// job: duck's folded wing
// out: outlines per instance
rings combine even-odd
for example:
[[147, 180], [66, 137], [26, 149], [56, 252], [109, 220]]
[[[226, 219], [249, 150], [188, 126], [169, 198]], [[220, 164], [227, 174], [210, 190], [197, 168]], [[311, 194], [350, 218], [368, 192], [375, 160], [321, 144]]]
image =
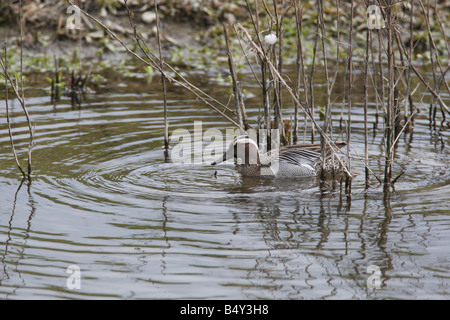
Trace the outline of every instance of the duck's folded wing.
[[296, 148], [298, 149], [292, 148], [280, 151], [279, 161], [290, 163], [294, 165], [303, 165], [308, 164], [306, 165], [314, 166], [320, 159], [320, 149], [314, 148], [303, 148], [305, 149]]
[[[297, 145], [287, 146], [281, 149], [280, 154], [280, 159], [294, 163], [304, 163], [306, 162], [313, 165], [319, 161], [320, 161], [322, 153], [320, 144], [312, 144], [308, 145]], [[347, 144], [344, 142], [337, 142], [335, 150], [340, 149]], [[327, 147], [326, 158], [330, 157], [333, 154], [331, 148]]]

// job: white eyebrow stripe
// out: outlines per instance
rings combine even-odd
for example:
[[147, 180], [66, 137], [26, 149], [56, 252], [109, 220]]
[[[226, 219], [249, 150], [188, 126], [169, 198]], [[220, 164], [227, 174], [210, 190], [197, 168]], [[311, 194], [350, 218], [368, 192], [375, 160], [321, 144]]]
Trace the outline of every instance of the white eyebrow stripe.
[[236, 138], [233, 144], [233, 145], [237, 145], [239, 143], [244, 143], [242, 144], [248, 143], [252, 144], [259, 150], [258, 146], [254, 140], [246, 136], [242, 137], [240, 137]]

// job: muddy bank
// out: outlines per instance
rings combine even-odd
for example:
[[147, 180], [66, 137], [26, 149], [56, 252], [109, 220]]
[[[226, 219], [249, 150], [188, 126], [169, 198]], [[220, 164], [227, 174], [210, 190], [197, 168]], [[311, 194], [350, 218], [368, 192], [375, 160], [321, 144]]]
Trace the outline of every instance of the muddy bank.
[[[42, 1], [38, 3], [34, 1], [23, 1], [22, 13], [24, 24], [23, 42], [25, 54], [37, 54], [63, 56], [77, 50], [81, 51], [84, 58], [112, 57], [123, 51], [122, 46], [109, 37], [103, 28], [82, 14], [80, 20], [81, 30], [67, 28], [67, 22], [73, 14], [67, 1]], [[188, 6], [185, 1], [159, 1], [159, 13], [161, 18], [162, 40], [164, 49], [170, 50], [176, 48], [199, 48], [203, 46], [218, 47], [216, 35], [221, 31], [223, 22], [234, 23], [245, 18], [245, 7], [232, 3], [223, 3], [216, 1], [202, 1], [202, 5], [198, 2], [190, 0]], [[133, 33], [133, 24], [137, 29], [144, 39], [151, 45], [155, 45], [156, 31], [156, 17], [154, 11], [153, 1], [131, 1], [126, 2], [133, 15], [132, 22], [129, 18], [129, 13], [122, 1], [92, 1], [79, 3], [80, 7], [100, 20], [126, 44], [132, 46], [134, 42]], [[19, 9], [18, 4], [0, 4], [0, 32], [2, 40], [6, 42], [10, 50], [17, 51], [20, 42], [19, 33]]]
[[[24, 47], [27, 52], [49, 55], [66, 55], [77, 47], [82, 49], [84, 57], [92, 57], [106, 55], [122, 50], [120, 45], [107, 36], [103, 29], [82, 14], [80, 18], [81, 30], [69, 30], [66, 25], [68, 20], [73, 14], [68, 1], [62, 0], [53, 1], [47, 0], [36, 1], [24, 0], [22, 11], [24, 26]], [[165, 49], [207, 47], [212, 50], [220, 50], [224, 48], [222, 24], [239, 22], [246, 26], [251, 27], [251, 20], [246, 1], [159, 0], [158, 5], [162, 30], [162, 39]], [[87, 1], [81, 0], [74, 3], [100, 20], [126, 43], [131, 45], [134, 41], [133, 36], [133, 24], [145, 39], [153, 46], [156, 32], [154, 5], [154, 0], [130, 0], [126, 2], [133, 15], [131, 23], [124, 0], [118, 1], [105, 0]], [[338, 8], [334, 0], [325, 1], [324, 21], [329, 27], [325, 32], [332, 47], [339, 37], [342, 42], [347, 42], [351, 8], [350, 3], [341, 1]], [[408, 31], [411, 13], [413, 15], [415, 51], [419, 52], [428, 49], [428, 41], [425, 16], [417, 4], [412, 12], [410, 3], [405, 2], [394, 5], [399, 13], [398, 27], [406, 33], [404, 39], [406, 46], [410, 42]], [[449, 31], [450, 0], [436, 4], [432, 2], [424, 9], [428, 11], [430, 24], [440, 55], [447, 55], [448, 45], [445, 34]], [[0, 32], [2, 41], [7, 41], [8, 47], [15, 47], [19, 42], [19, 2], [0, 3]], [[317, 17], [316, 1], [302, 1], [303, 35], [305, 43], [312, 42], [316, 31]], [[364, 43], [367, 25], [365, 4], [363, 0], [354, 2], [354, 15], [353, 20], [355, 45]], [[290, 1], [285, 1], [283, 10], [289, 10], [284, 20], [284, 44], [287, 56], [295, 53], [296, 48], [294, 44], [296, 30], [293, 9], [289, 7]], [[253, 13], [257, 10], [260, 14], [261, 32], [266, 33], [275, 30], [275, 26], [270, 24], [272, 17], [268, 16], [261, 3], [256, 10], [251, 0], [250, 9]], [[273, 7], [271, 1], [268, 6]]]
[[[81, 13], [79, 23], [80, 29], [67, 29], [67, 22], [73, 15], [68, 0], [44, 1], [24, 0], [22, 9], [24, 62], [24, 73], [45, 74], [49, 77], [56, 77], [56, 65], [65, 72], [66, 83], [73, 82], [72, 69], [81, 74], [87, 60], [93, 67], [90, 80], [96, 75], [99, 81], [102, 68], [122, 72], [121, 66], [134, 64], [138, 61], [131, 55], [99, 25]], [[277, 31], [272, 17], [266, 13], [273, 10], [273, 3], [268, 1], [270, 8], [266, 11], [258, 0], [258, 9], [251, 0], [249, 8], [244, 1], [159, 0], [158, 7], [161, 23], [162, 53], [172, 66], [184, 69], [199, 69], [216, 72], [220, 68], [227, 72], [227, 60], [223, 30], [223, 23], [233, 24], [237, 21], [249, 30], [253, 29], [251, 14], [259, 13], [261, 35]], [[155, 9], [153, 0], [127, 0], [128, 10], [124, 1], [97, 0], [75, 2], [84, 10], [98, 19], [113, 32], [133, 51], [140, 52], [133, 35], [135, 26], [142, 37], [153, 50], [157, 51]], [[338, 61], [342, 69], [347, 55], [351, 6], [350, 2], [326, 0], [324, 5], [325, 41], [329, 62]], [[413, 23], [414, 62], [423, 65], [431, 62], [431, 53], [426, 23], [426, 17], [417, 3], [413, 11], [408, 2], [395, 4], [399, 19], [396, 23], [402, 31], [402, 40], [407, 48], [411, 40], [409, 34], [409, 22]], [[6, 43], [9, 68], [13, 71], [19, 70], [20, 60], [19, 1], [0, 4], [0, 40]], [[431, 33], [435, 40], [437, 55], [443, 66], [449, 63], [449, 51], [447, 38], [450, 9], [450, 0], [438, 4], [430, 3], [428, 8]], [[317, 1], [302, 1], [302, 37], [304, 62], [307, 67], [312, 65], [317, 28]], [[289, 5], [292, 1], [285, 1], [283, 9], [285, 13], [283, 23], [283, 48], [284, 64], [295, 64], [297, 53], [297, 28], [294, 10]], [[367, 28], [366, 7], [363, 0], [354, 2], [353, 31], [353, 58], [362, 60], [365, 55], [365, 36]], [[244, 55], [238, 35], [232, 32], [231, 37], [232, 50], [245, 65]], [[382, 30], [374, 39], [372, 50], [376, 52], [380, 47], [376, 41], [386, 33]], [[156, 71], [141, 65], [142, 72], [151, 77]]]

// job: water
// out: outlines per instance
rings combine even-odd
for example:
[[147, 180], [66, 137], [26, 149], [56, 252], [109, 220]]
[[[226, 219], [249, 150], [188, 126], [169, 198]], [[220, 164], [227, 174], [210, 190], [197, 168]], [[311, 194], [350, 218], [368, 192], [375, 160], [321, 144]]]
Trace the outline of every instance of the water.
[[[272, 180], [241, 177], [232, 165], [226, 164], [214, 167], [204, 162], [182, 165], [165, 162], [163, 148], [164, 131], [161, 89], [157, 77], [149, 84], [142, 78], [122, 78], [105, 74], [109, 81], [86, 96], [80, 107], [73, 107], [66, 96], [53, 106], [44, 83], [30, 80], [27, 90], [27, 102], [32, 121], [36, 126], [36, 145], [33, 150], [33, 179], [22, 183], [12, 158], [3, 106], [0, 116], [0, 299], [135, 299], [139, 298], [256, 299], [448, 299], [450, 295], [450, 206], [449, 134], [448, 125], [430, 129], [425, 104], [418, 104], [423, 110], [416, 119], [414, 131], [402, 135], [397, 150], [395, 174], [407, 170], [397, 183], [395, 192], [387, 197], [372, 177], [371, 189], [364, 191], [364, 175], [355, 176], [351, 199], [342, 194], [339, 182], [321, 187], [316, 180]], [[233, 127], [191, 96], [173, 85], [169, 91], [170, 131], [183, 128], [193, 132], [193, 121], [202, 121], [203, 129], [216, 128], [223, 132]], [[355, 89], [352, 125], [352, 154], [363, 155], [364, 137], [363, 117], [360, 90]], [[11, 106], [14, 135], [22, 164], [26, 158], [27, 138], [26, 124], [16, 100]], [[370, 134], [370, 166], [378, 176], [382, 176], [382, 135], [380, 127], [376, 135]], [[212, 75], [199, 75], [192, 78], [193, 82], [225, 101], [229, 93], [228, 87], [218, 84]], [[80, 268], [80, 288], [69, 289], [67, 268], [74, 264]], [[369, 265], [380, 269], [380, 289], [367, 288]], [[246, 101], [250, 119], [255, 122], [258, 113], [257, 96]], [[336, 136], [344, 137], [339, 128], [340, 108], [337, 102], [333, 115]], [[352, 163], [357, 170], [363, 172], [362, 162], [355, 158]], [[319, 106], [325, 99], [317, 97]], [[286, 107], [285, 116], [293, 111]], [[372, 102], [370, 113], [376, 112]]]

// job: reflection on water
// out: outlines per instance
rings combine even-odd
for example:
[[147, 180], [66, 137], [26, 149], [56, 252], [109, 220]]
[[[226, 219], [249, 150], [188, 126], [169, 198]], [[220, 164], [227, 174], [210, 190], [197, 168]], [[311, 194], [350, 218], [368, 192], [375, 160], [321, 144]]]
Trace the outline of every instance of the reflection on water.
[[[4, 115], [0, 114], [0, 261], [0, 298], [162, 298], [245, 299], [262, 298], [285, 299], [319, 299], [448, 298], [450, 289], [449, 216], [450, 173], [447, 147], [442, 148], [442, 141], [448, 143], [448, 126], [430, 130], [426, 116], [416, 118], [414, 130], [406, 133], [397, 148], [396, 170], [406, 172], [396, 185], [395, 191], [387, 194], [374, 180], [366, 191], [363, 174], [354, 178], [351, 197], [345, 195], [340, 179], [323, 183], [315, 179], [273, 179], [241, 177], [232, 165], [176, 164], [164, 161], [162, 107], [158, 80], [153, 87], [132, 85], [106, 88], [86, 98], [81, 107], [73, 107], [65, 100], [54, 106], [47, 95], [37, 93], [29, 98], [29, 110], [37, 129], [37, 144], [34, 150], [34, 178], [20, 182], [10, 151]], [[224, 131], [230, 126], [199, 103], [175, 90], [170, 93], [170, 127], [192, 129], [193, 121], [202, 121], [204, 128], [217, 128]], [[363, 123], [362, 110], [355, 97], [353, 147], [354, 154], [363, 154]], [[369, 148], [371, 167], [377, 175], [382, 173], [382, 134], [372, 134]], [[18, 109], [12, 109], [17, 149], [26, 149], [25, 123]], [[71, 290], [66, 285], [69, 265], [78, 265], [81, 271], [81, 288]], [[381, 289], [367, 288], [368, 269], [373, 264], [381, 269]], [[258, 111], [257, 101], [249, 101], [247, 107], [254, 121]], [[217, 95], [228, 96], [228, 88], [213, 87]], [[356, 169], [363, 173], [362, 162], [356, 159], [353, 163]], [[335, 118], [339, 120], [340, 110], [336, 110]]]

